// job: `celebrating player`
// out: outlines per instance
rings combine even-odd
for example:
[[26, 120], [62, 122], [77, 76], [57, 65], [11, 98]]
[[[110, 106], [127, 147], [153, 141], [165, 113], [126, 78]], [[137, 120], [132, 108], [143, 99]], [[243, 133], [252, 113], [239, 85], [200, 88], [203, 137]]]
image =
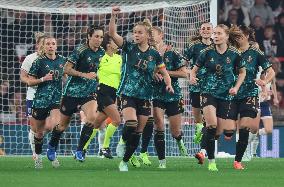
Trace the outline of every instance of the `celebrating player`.
[[245, 62], [241, 60], [240, 54], [235, 47], [228, 44], [229, 41], [235, 44], [236, 42], [236, 38], [231, 36], [238, 36], [226, 26], [221, 24], [214, 28], [213, 37], [214, 45], [208, 47], [202, 51], [190, 74], [190, 84], [196, 84], [197, 82], [196, 74], [199, 68], [205, 67], [204, 85], [201, 94], [201, 104], [206, 124], [206, 149], [209, 161], [209, 165], [208, 167], [209, 171], [218, 171], [215, 161], [214, 150], [215, 152], [215, 138], [217, 130], [217, 125], [222, 124], [222, 128], [219, 128], [219, 131], [233, 131], [236, 127], [235, 121], [237, 118], [237, 108], [232, 101], [234, 95], [236, 95], [246, 75]]
[[166, 89], [169, 93], [174, 91], [171, 85], [171, 80], [165, 68], [165, 66], [158, 52], [154, 48], [149, 45], [149, 40], [152, 40], [151, 24], [146, 21], [137, 23], [133, 33], [134, 43], [126, 42], [121, 36], [117, 34], [115, 20], [117, 15], [120, 11], [119, 7], [113, 7], [112, 14], [109, 26], [109, 34], [117, 45], [122, 48], [124, 55], [123, 57], [124, 61], [124, 68], [125, 68], [118, 92], [121, 93], [122, 97], [123, 116], [126, 122], [123, 130], [127, 140], [126, 143], [126, 151], [122, 160], [119, 165], [119, 171], [128, 171], [127, 163], [139, 144], [140, 137], [151, 112], [150, 100], [153, 95], [153, 84], [152, 86], [153, 74], [155, 71], [159, 71], [162, 75], [166, 84]]

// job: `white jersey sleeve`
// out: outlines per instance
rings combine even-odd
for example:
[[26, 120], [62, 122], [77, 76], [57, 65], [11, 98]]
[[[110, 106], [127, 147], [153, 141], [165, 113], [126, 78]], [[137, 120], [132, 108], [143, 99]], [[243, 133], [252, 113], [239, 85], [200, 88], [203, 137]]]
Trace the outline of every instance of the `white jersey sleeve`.
[[[32, 65], [32, 64], [38, 56], [36, 52], [34, 53], [33, 53], [27, 56], [26, 57], [21, 66], [21, 69], [28, 73], [29, 73], [30, 69]], [[26, 97], [27, 100], [33, 100], [34, 96], [36, 92], [37, 86], [32, 86], [34, 87], [28, 87]]]
[[38, 56], [36, 52], [34, 53], [33, 53], [27, 56], [26, 57], [23, 62], [21, 68], [23, 70], [27, 72], [28, 74], [29, 72], [31, 67], [33, 62], [34, 62], [34, 61]]

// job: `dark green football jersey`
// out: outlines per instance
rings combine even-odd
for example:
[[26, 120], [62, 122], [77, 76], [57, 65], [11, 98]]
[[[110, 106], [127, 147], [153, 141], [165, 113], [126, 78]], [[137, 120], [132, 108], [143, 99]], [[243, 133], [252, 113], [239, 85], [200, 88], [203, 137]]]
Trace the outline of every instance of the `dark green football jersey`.
[[246, 77], [244, 81], [239, 90], [236, 98], [238, 99], [242, 99], [248, 97], [254, 96], [258, 96], [259, 92], [258, 86], [255, 83], [255, 79], [257, 78], [257, 74], [259, 70], [259, 67], [262, 67], [263, 70], [265, 70], [272, 66], [270, 62], [265, 57], [264, 53], [257, 48], [250, 46], [248, 50], [244, 51], [241, 55], [244, 60], [245, 60], [246, 64]]
[[144, 53], [139, 49], [137, 44], [132, 43], [125, 41], [122, 47], [123, 53], [123, 63], [122, 78], [119, 89], [118, 88], [118, 93], [131, 97], [142, 99], [152, 99], [153, 95], [153, 91], [154, 91], [152, 82], [153, 80], [153, 74], [155, 69], [160, 67], [165, 66], [159, 53], [153, 47], [149, 47]]
[[[97, 71], [99, 65], [100, 59], [104, 56], [105, 52], [101, 47], [96, 51], [94, 51], [87, 45], [89, 44], [82, 44], [76, 48], [71, 54], [68, 58], [68, 62], [70, 62], [74, 64], [74, 69], [80, 72], [86, 73], [93, 72], [97, 72]], [[92, 80], [76, 76], [69, 76], [65, 87], [63, 95], [74, 97], [87, 97], [92, 95], [95, 93], [97, 84], [97, 80]]]
[[236, 48], [229, 46], [227, 50], [223, 54], [219, 54], [216, 50], [214, 44], [201, 51], [201, 55], [197, 58], [196, 66], [200, 67], [205, 67], [204, 79], [201, 86], [202, 88], [201, 93], [206, 93], [211, 95], [217, 98], [225, 100], [232, 100], [233, 98], [229, 93], [229, 89], [235, 86], [237, 78], [239, 69], [245, 67], [245, 61], [241, 59], [240, 54]]
[[[191, 66], [189, 67], [191, 70], [196, 63], [197, 59], [199, 56], [201, 51], [209, 46], [205, 44], [202, 41], [198, 40], [193, 42], [192, 42], [185, 48], [184, 55], [188, 60], [191, 60], [189, 65]], [[200, 92], [200, 85], [202, 85], [202, 81], [205, 73], [205, 67], [201, 67], [198, 72], [196, 77], [199, 79], [198, 83], [195, 85], [191, 85], [189, 88], [190, 92]]]
[[[182, 96], [181, 89], [178, 80], [179, 79], [175, 77], [171, 77], [171, 80], [172, 86], [174, 90], [174, 94], [168, 93], [166, 90], [166, 86], [164, 82], [158, 82], [160, 83], [155, 82], [153, 83], [154, 85], [154, 95], [153, 99], [157, 99], [166, 102], [178, 101]], [[165, 63], [166, 67], [167, 70], [174, 71], [179, 69], [184, 66], [184, 64], [181, 58], [181, 57], [176, 51], [172, 50], [169, 50], [165, 52], [163, 58], [163, 62]]]
[[54, 106], [52, 105], [60, 104], [60, 101], [62, 93], [62, 79], [64, 72], [64, 66], [66, 62], [66, 58], [60, 55], [56, 55], [56, 59], [53, 60], [44, 55], [41, 55], [34, 61], [31, 68], [28, 74], [38, 79], [43, 77], [50, 72], [54, 73], [53, 74], [53, 80], [43, 82], [38, 85], [37, 88], [33, 102], [33, 107], [38, 108], [48, 108]]

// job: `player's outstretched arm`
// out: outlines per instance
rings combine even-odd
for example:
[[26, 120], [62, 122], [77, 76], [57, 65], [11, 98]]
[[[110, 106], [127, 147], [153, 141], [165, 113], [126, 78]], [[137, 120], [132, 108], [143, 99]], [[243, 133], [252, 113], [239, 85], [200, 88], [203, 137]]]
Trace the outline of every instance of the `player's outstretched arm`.
[[120, 47], [123, 45], [123, 37], [122, 37], [119, 35], [118, 34], [116, 28], [117, 30], [116, 20], [117, 16], [120, 12], [121, 11], [119, 7], [116, 6], [112, 8], [112, 12], [110, 21], [109, 26], [109, 34], [117, 45]]

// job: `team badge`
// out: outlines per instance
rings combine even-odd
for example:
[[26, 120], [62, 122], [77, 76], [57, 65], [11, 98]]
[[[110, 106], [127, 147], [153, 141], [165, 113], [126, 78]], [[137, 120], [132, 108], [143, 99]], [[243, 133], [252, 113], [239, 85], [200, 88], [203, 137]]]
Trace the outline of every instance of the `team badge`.
[[227, 57], [226, 60], [227, 64], [231, 63], [231, 61], [229, 57]]
[[153, 56], [148, 56], [148, 61], [152, 61], [153, 60]]
[[165, 60], [165, 62], [169, 62], [169, 58], [166, 57]]
[[214, 59], [212, 58], [211, 57], [210, 62], [214, 62]]
[[247, 60], [249, 63], [253, 61], [251, 60], [253, 60], [251, 56], [249, 56]]
[[61, 108], [62, 111], [66, 111], [66, 108], [63, 104]]
[[32, 110], [33, 117], [34, 115], [36, 117], [37, 116], [37, 112], [34, 110]]
[[91, 61], [91, 57], [88, 57], [87, 61], [88, 59], [89, 63]]
[[202, 103], [205, 103], [203, 104], [207, 103], [207, 97], [202, 97]]
[[123, 100], [123, 106], [126, 106], [127, 104], [127, 100]]
[[81, 106], [82, 105], [77, 105], [77, 110], [80, 110]]

